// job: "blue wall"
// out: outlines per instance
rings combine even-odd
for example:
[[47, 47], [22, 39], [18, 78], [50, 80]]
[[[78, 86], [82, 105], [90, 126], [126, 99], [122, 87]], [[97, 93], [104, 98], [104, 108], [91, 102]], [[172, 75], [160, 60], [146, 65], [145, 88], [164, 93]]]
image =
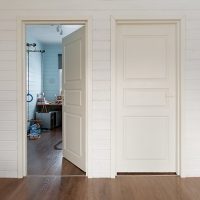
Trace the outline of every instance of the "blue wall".
[[[29, 84], [30, 92], [33, 96], [33, 101], [29, 103], [27, 103], [27, 113], [28, 119], [34, 119], [35, 117], [36, 106], [37, 100], [37, 94], [41, 94], [44, 91], [46, 100], [50, 101], [54, 101], [55, 99], [55, 95], [59, 95], [60, 94], [59, 89], [60, 91], [59, 84], [59, 80], [58, 59], [58, 54], [62, 53], [62, 49], [61, 45], [55, 44], [41, 44], [31, 33], [31, 28], [27, 28], [26, 31], [26, 43], [35, 43], [37, 44], [36, 49], [39, 50], [44, 49], [45, 53], [42, 54], [38, 52], [32, 53], [34, 52], [29, 52]], [[28, 52], [27, 54], [26, 53], [28, 59]], [[29, 123], [26, 125], [29, 126]], [[28, 75], [27, 73], [27, 77], [28, 79]], [[29, 48], [32, 49], [34, 48]], [[28, 86], [28, 81], [27, 84]]]
[[45, 95], [46, 100], [50, 101], [54, 101], [55, 99], [55, 95], [59, 95], [60, 94], [59, 89], [59, 79], [58, 60], [58, 53], [59, 55], [62, 51], [62, 49], [61, 45], [57, 44], [43, 44], [43, 47], [45, 50], [43, 62], [43, 88]]
[[[33, 101], [29, 103], [27, 103], [27, 113], [28, 119], [34, 119], [35, 115], [36, 105], [37, 98], [37, 94], [41, 93], [42, 92], [41, 83], [41, 53], [37, 52], [30, 52], [29, 55], [29, 78], [30, 92], [33, 96]], [[37, 44], [36, 48], [39, 49], [43, 49], [42, 45], [31, 35], [31, 31], [27, 28], [26, 33], [26, 42], [31, 43], [35, 43]], [[27, 57], [28, 59], [28, 53], [26, 53]], [[27, 77], [28, 79], [28, 75], [27, 73]], [[28, 86], [28, 81], [27, 84]], [[28, 68], [28, 65], [27, 66]], [[28, 73], [28, 70], [27, 71]]]

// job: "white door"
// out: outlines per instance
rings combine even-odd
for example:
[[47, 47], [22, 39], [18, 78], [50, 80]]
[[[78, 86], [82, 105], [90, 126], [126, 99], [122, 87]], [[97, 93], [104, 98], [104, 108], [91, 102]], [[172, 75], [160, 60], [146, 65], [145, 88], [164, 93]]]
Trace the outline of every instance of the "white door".
[[117, 136], [117, 172], [176, 172], [176, 83], [176, 28], [174, 24], [150, 23], [122, 24], [117, 26], [117, 38], [116, 63], [117, 67], [116, 78], [116, 88]]
[[85, 143], [86, 139], [85, 134], [86, 114], [86, 101], [85, 86], [86, 88], [85, 79], [85, 43], [85, 27], [83, 27], [69, 35], [64, 38], [62, 42], [63, 48], [63, 94], [64, 98], [63, 107], [63, 157], [70, 161], [78, 167], [84, 171], [85, 171]]

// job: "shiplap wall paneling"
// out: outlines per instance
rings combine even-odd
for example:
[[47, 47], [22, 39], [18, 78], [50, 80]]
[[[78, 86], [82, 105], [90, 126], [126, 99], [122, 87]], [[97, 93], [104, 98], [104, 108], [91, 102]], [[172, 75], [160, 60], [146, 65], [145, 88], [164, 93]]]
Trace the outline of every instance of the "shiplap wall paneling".
[[[0, 119], [0, 142], [7, 141], [17, 141], [17, 122], [15, 118], [17, 95], [14, 76], [16, 72], [16, 29], [17, 25], [16, 20], [18, 16], [42, 16], [46, 17], [51, 16], [92, 16], [93, 22], [93, 53], [92, 70], [93, 80], [92, 84], [93, 92], [92, 102], [93, 106], [92, 131], [93, 145], [92, 150], [92, 177], [110, 177], [110, 113], [110, 74], [111, 70], [110, 63], [110, 15], [124, 16], [161, 15], [177, 15], [186, 17], [186, 55], [184, 76], [185, 78], [185, 131], [183, 139], [185, 141], [184, 154], [185, 152], [184, 169], [186, 176], [191, 176], [200, 175], [200, 156], [199, 133], [200, 129], [199, 125], [200, 113], [200, 90], [199, 86], [200, 80], [200, 33], [200, 7], [199, 2], [194, 0], [181, 2], [177, 0], [173, 1], [162, 1], [155, 3], [146, 0], [138, 1], [116, 1], [111, 0], [107, 1], [101, 0], [81, 1], [55, 1], [50, 3], [47, 0], [35, 2], [28, 2], [24, 0], [19, 4], [17, 1], [11, 4], [7, 1], [2, 1], [0, 11], [0, 73], [5, 74], [0, 76], [0, 112], [11, 111], [13, 119], [5, 120]], [[15, 154], [6, 160], [3, 154], [9, 150], [3, 149], [0, 152], [0, 177], [17, 177], [17, 156]], [[12, 76], [5, 76], [9, 71]]]

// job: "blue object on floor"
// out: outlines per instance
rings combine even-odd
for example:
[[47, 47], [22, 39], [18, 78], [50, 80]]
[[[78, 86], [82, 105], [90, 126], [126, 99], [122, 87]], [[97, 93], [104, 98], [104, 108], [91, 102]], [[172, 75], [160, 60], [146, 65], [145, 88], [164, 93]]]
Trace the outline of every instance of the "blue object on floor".
[[41, 133], [41, 129], [39, 124], [37, 123], [38, 124], [34, 124], [30, 126], [30, 136], [39, 136]]

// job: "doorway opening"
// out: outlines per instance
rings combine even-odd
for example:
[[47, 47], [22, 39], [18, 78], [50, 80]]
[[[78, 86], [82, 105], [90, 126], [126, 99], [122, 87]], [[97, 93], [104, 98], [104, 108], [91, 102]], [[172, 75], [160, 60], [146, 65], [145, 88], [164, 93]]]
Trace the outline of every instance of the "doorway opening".
[[[24, 51], [25, 55], [25, 88], [23, 96], [26, 96], [26, 102], [24, 102], [25, 118], [24, 124], [25, 128], [25, 152], [24, 175], [85, 175], [86, 169], [86, 108], [86, 57], [86, 47], [85, 42], [86, 38], [85, 29], [86, 25], [82, 23], [68, 24], [57, 23], [47, 24], [34, 24], [25, 24], [25, 47]], [[79, 84], [77, 83], [79, 76], [81, 76]], [[81, 92], [81, 96], [77, 95]], [[81, 109], [81, 112], [76, 111]], [[82, 74], [79, 74], [80, 70]], [[80, 101], [80, 104], [76, 103]]]

